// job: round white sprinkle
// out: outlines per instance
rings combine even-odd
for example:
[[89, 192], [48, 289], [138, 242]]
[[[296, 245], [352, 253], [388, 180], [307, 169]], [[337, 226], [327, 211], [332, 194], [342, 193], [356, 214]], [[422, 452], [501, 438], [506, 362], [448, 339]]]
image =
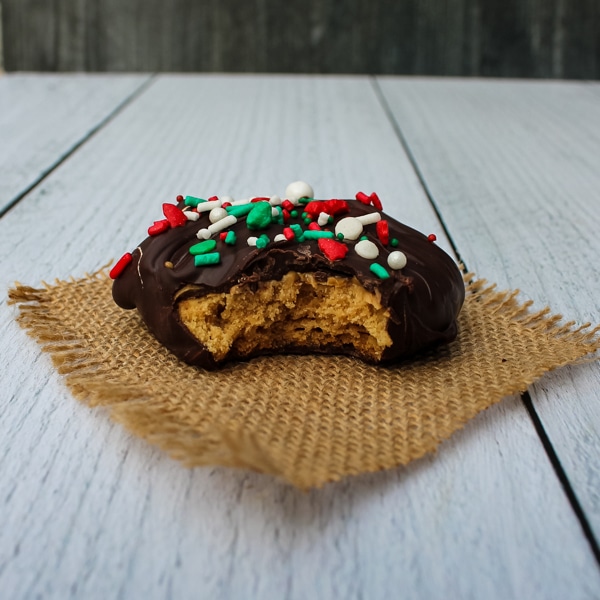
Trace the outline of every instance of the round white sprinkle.
[[398, 270], [404, 268], [407, 263], [407, 257], [403, 252], [399, 251], [394, 251], [389, 254], [387, 261], [390, 268], [394, 270]]
[[281, 205], [282, 201], [280, 197], [276, 195], [272, 195], [274, 196], [271, 196], [269, 201], [272, 206], [276, 206]]
[[308, 183], [301, 181], [297, 181], [289, 184], [286, 188], [285, 193], [285, 197], [291, 201], [297, 200], [304, 197], [309, 198], [314, 198], [314, 192], [312, 188]]
[[355, 240], [359, 238], [363, 230], [363, 225], [356, 217], [345, 217], [338, 222], [335, 227], [336, 238], [341, 233], [346, 240]]
[[209, 219], [211, 223], [215, 223], [228, 216], [228, 215], [227, 211], [223, 208], [219, 207], [218, 208], [214, 208], [210, 211], [209, 215]]
[[199, 213], [191, 211], [183, 211], [186, 218], [190, 221], [197, 221], [200, 217]]
[[321, 212], [318, 217], [318, 221], [317, 221], [319, 226], [324, 226], [328, 223], [330, 215], [329, 214], [325, 212]]
[[204, 228], [202, 229], [201, 229], [197, 232], [196, 237], [199, 239], [209, 239], [211, 235], [211, 233], [208, 229]]
[[356, 217], [362, 225], [366, 225], [375, 223], [381, 220], [381, 214], [378, 212], [369, 213]]
[[277, 234], [274, 238], [274, 242], [279, 242], [286, 241], [287, 239], [284, 234]]
[[258, 238], [253, 236], [247, 238], [247, 242], [248, 246], [250, 246], [255, 247]]
[[379, 254], [379, 250], [376, 245], [372, 242], [368, 240], [360, 240], [355, 246], [355, 250], [357, 254], [363, 258], [371, 260], [377, 258]]

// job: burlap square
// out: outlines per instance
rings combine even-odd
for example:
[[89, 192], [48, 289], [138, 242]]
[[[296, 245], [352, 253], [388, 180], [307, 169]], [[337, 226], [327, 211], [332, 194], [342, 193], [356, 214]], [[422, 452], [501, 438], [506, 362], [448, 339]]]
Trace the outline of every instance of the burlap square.
[[19, 304], [19, 320], [50, 354], [76, 397], [92, 405], [109, 406], [111, 416], [133, 432], [189, 466], [210, 464], [249, 468], [279, 477], [301, 488], [317, 487], [349, 475], [385, 469], [407, 463], [430, 452], [476, 414], [509, 394], [520, 392], [547, 371], [579, 359], [600, 349], [599, 328], [591, 329], [589, 323], [576, 329], [573, 322], [560, 325], [561, 316], [551, 316], [548, 309], [535, 313], [516, 300], [517, 292], [499, 292], [481, 280], [468, 283], [466, 303], [460, 317], [458, 338], [454, 343], [415, 361], [388, 368], [368, 366], [359, 361], [343, 357], [281, 356], [232, 365], [219, 372], [210, 372], [183, 364], [160, 345], [147, 331], [136, 311], [123, 311], [112, 302], [111, 283], [104, 270], [83, 279], [60, 282], [37, 289], [19, 285], [9, 291], [10, 302]]

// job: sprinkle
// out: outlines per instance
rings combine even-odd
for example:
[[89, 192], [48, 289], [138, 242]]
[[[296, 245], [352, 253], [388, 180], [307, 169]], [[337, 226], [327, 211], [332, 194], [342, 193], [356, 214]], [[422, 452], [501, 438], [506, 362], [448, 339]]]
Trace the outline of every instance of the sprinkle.
[[343, 234], [343, 239], [354, 240], [358, 239], [363, 230], [363, 225], [356, 217], [345, 217], [338, 222], [335, 227], [335, 231], [336, 235]]
[[179, 203], [183, 201], [184, 201], [184, 197], [181, 195], [177, 195], [176, 197], [176, 201]]
[[117, 279], [121, 274], [127, 265], [131, 262], [133, 257], [131, 253], [125, 253], [117, 262], [113, 267], [109, 273], [109, 277], [112, 279]]
[[214, 209], [222, 206], [222, 203], [219, 199], [214, 201], [206, 201], [202, 203], [198, 204], [196, 208], [199, 213], [212, 211]]
[[194, 263], [196, 267], [202, 266], [209, 265], [219, 264], [221, 260], [220, 253], [218, 252], [209, 253], [194, 256]]
[[368, 213], [364, 215], [361, 215], [355, 218], [363, 225], [366, 225], [375, 223], [381, 220], [381, 214], [378, 212], [371, 212], [373, 213]]
[[402, 269], [406, 266], [407, 262], [407, 257], [403, 252], [399, 251], [394, 251], [389, 254], [387, 260], [388, 264], [391, 269], [396, 270]]
[[313, 240], [323, 238], [328, 238], [330, 239], [334, 237], [334, 234], [330, 231], [322, 231], [308, 230], [303, 232], [303, 238], [307, 240]]
[[357, 254], [363, 258], [371, 260], [377, 258], [379, 254], [379, 250], [376, 245], [372, 242], [368, 240], [361, 240], [356, 244], [354, 248]]
[[435, 234], [429, 234], [427, 238], [429, 242], [433, 243], [434, 242], [438, 239], [437, 238]]
[[208, 202], [215, 201], [219, 200], [218, 196], [214, 195], [208, 198]]
[[228, 233], [228, 232], [223, 231], [219, 233], [219, 239], [224, 242]]
[[227, 213], [234, 216], [238, 218], [245, 216], [255, 207], [249, 203], [245, 203], [247, 204], [239, 205], [234, 204], [226, 208]]
[[247, 238], [247, 242], [248, 246], [255, 247], [257, 243], [258, 238], [254, 236], [250, 236], [252, 237]]
[[233, 215], [229, 215], [224, 218], [212, 224], [207, 228], [211, 235], [217, 233], [233, 225], [237, 222], [237, 218]]
[[254, 197], [251, 199], [251, 203], [264, 202], [269, 202], [270, 200], [270, 198], [266, 197]]
[[311, 230], [316, 231], [320, 231], [321, 229], [321, 228], [318, 223], [317, 223], [313, 221], [309, 221], [308, 225], [308, 229]]
[[278, 219], [281, 213], [280, 210], [277, 209], [279, 208], [273, 207], [271, 209], [271, 213], [272, 219]]
[[285, 199], [287, 200], [283, 200], [281, 205], [285, 210], [292, 211], [294, 208], [294, 204], [289, 200]]
[[287, 241], [287, 240], [286, 236], [282, 233], [280, 233], [275, 236], [273, 241], [277, 243], [278, 242], [283, 242]]
[[378, 196], [374, 191], [369, 197], [369, 199], [372, 204], [378, 211], [382, 211], [382, 204]]
[[390, 278], [390, 276], [386, 269], [381, 265], [377, 263], [372, 263], [370, 266], [370, 271], [375, 274], [375, 275], [381, 279], [385, 279]]
[[176, 206], [172, 204], [164, 203], [162, 206], [163, 212], [169, 223], [172, 227], [177, 227], [185, 225], [187, 222], [187, 218], [180, 209]]
[[313, 199], [312, 197], [303, 197], [298, 199], [298, 203], [301, 204], [307, 204], [314, 200]]
[[390, 242], [391, 246], [394, 247], [398, 247], [399, 243], [398, 239], [396, 238], [392, 238]]
[[227, 210], [220, 207], [212, 209], [209, 214], [209, 218], [210, 222], [214, 224], [228, 216]]
[[290, 216], [293, 218], [297, 218], [298, 216], [298, 212], [297, 210], [293, 210], [290, 212]]
[[283, 234], [288, 241], [292, 240], [296, 237], [293, 229], [289, 227], [287, 227], [283, 229]]
[[216, 248], [216, 240], [206, 240], [205, 241], [198, 243], [194, 245], [189, 248], [189, 253], [193, 255], [197, 255], [204, 254], [211, 252]]
[[170, 261], [165, 261], [164, 266], [164, 267], [169, 269], [173, 269], [174, 267], [173, 263]]
[[318, 216], [318, 220], [317, 221], [319, 226], [324, 226], [329, 223], [330, 216], [328, 213], [324, 212], [320, 212]]
[[165, 231], [170, 228], [169, 220], [165, 219], [159, 221], [155, 221], [153, 225], [148, 228], [148, 235], [152, 236], [157, 235]]
[[189, 210], [185, 210], [183, 211], [188, 221], [195, 221], [199, 220], [200, 216], [200, 214], [196, 211]]
[[312, 187], [307, 183], [303, 181], [296, 181], [291, 183], [286, 187], [285, 194], [286, 198], [292, 200], [299, 200], [303, 198], [310, 198], [314, 197], [314, 192]]
[[336, 234], [337, 239], [341, 241], [344, 239], [344, 234], [340, 232]]
[[234, 231], [228, 231], [226, 235], [225, 240], [224, 240], [226, 244], [231, 246], [235, 245], [236, 241], [237, 241], [237, 237]]
[[222, 203], [222, 205], [226, 203], [231, 204], [235, 201], [234, 200], [231, 196], [227, 195], [223, 195], [225, 196], [221, 196], [220, 199]]
[[284, 223], [288, 223], [291, 215], [290, 216], [290, 212], [285, 209], [282, 210], [283, 219]]
[[231, 201], [231, 205], [236, 206], [248, 204], [250, 203], [250, 199], [238, 199], [240, 200]]
[[191, 196], [186, 196], [184, 200], [184, 202], [186, 206], [197, 207], [199, 203], [203, 203], [207, 201], [206, 200], [199, 198], [198, 198]]
[[298, 224], [292, 224], [290, 227], [293, 231], [296, 239], [300, 239], [302, 237], [303, 233], [302, 227]]
[[271, 205], [272, 206], [278, 206], [282, 204], [282, 201], [280, 197], [276, 195], [274, 195], [270, 197], [269, 202]]
[[327, 258], [331, 261], [339, 260], [343, 259], [346, 255], [348, 251], [348, 246], [340, 242], [336, 241], [332, 239], [324, 238], [320, 238], [318, 241], [318, 245], [320, 249]]
[[307, 217], [309, 217], [309, 215], [305, 210], [303, 213], [302, 211], [301, 218], [305, 220], [306, 220]]
[[255, 203], [252, 209], [248, 214], [246, 222], [248, 229], [253, 230], [262, 230], [268, 228], [272, 221], [270, 203], [261, 201], [256, 203]]
[[364, 241], [368, 240], [368, 236], [366, 235], [364, 235], [359, 238], [361, 240], [359, 241]]
[[197, 232], [196, 237], [199, 239], [209, 239], [211, 235], [211, 232], [206, 228], [202, 228]]
[[380, 241], [383, 245], [387, 245], [389, 242], [389, 226], [387, 220], [381, 220], [376, 223], [376, 232], [378, 237]]
[[370, 204], [370, 200], [368, 195], [360, 191], [356, 193], [355, 197], [356, 199], [364, 204]]
[[306, 225], [310, 225], [312, 222], [311, 218], [310, 217], [306, 217], [304, 218], [304, 222]]
[[261, 249], [266, 247], [269, 243], [270, 241], [269, 237], [265, 234], [263, 234], [257, 239], [256, 243], [256, 247]]

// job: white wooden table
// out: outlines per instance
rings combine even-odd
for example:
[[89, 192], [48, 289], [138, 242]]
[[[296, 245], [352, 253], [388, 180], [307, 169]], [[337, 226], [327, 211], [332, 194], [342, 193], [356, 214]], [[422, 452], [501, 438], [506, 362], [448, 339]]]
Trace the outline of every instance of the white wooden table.
[[[524, 397], [510, 397], [472, 421], [431, 456], [402, 469], [354, 478], [305, 494], [263, 475], [220, 468], [186, 469], [108, 420], [106, 413], [75, 402], [49, 360], [16, 324], [4, 292], [0, 300], [0, 598], [261, 598], [388, 598], [565, 599], [600, 598], [600, 362], [565, 368], [542, 378]], [[524, 296], [578, 321], [600, 322], [600, 83], [346, 77], [239, 76], [46, 76], [17, 74], [0, 77], [0, 284], [4, 290], [15, 280], [30, 284], [92, 272], [145, 238], [147, 221], [131, 217], [144, 204], [152, 216], [163, 201], [181, 193], [247, 195], [281, 193], [295, 179], [309, 180], [319, 197], [353, 197], [357, 190], [377, 191], [389, 213], [426, 232], [436, 232], [443, 248], [457, 251], [470, 269], [504, 287], [521, 288]]]

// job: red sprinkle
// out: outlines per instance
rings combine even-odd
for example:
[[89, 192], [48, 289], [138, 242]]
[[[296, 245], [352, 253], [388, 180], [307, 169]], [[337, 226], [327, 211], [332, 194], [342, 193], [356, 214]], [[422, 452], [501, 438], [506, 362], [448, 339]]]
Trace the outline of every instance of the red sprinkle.
[[187, 218], [182, 211], [176, 205], [166, 203], [162, 205], [164, 215], [168, 220], [171, 227], [176, 227], [185, 225], [187, 222]]
[[435, 234], [429, 234], [427, 238], [429, 242], [433, 243], [434, 242], [438, 239], [437, 238]]
[[308, 226], [308, 230], [321, 231], [321, 227], [319, 226], [317, 222], [311, 221]]
[[286, 238], [289, 241], [294, 239], [295, 237], [294, 231], [291, 228], [287, 227], [283, 229], [283, 234]]
[[389, 242], [389, 226], [387, 220], [381, 220], [376, 223], [376, 232], [378, 237], [380, 241], [383, 245], [387, 245]]
[[294, 205], [290, 200], [286, 199], [281, 203], [282, 208], [288, 211], [291, 211], [295, 209]]
[[112, 279], [117, 279], [121, 274], [125, 268], [132, 260], [132, 253], [125, 253], [117, 262], [113, 267], [109, 273], [109, 277]]
[[251, 203], [252, 203], [268, 201], [271, 199], [268, 197], [255, 197], [251, 199]]
[[182, 202], [184, 201], [184, 197], [181, 195], [177, 195], [176, 197], [176, 201], [178, 202]]
[[356, 200], [357, 200], [365, 204], [370, 204], [370, 197], [364, 193], [360, 191], [356, 193]]
[[218, 200], [218, 196], [215, 195], [208, 198], [208, 201], [214, 201]]
[[371, 202], [376, 209], [380, 211], [382, 210], [382, 204], [378, 196], [374, 191], [369, 197], [370, 202]]
[[335, 216], [349, 211], [349, 205], [345, 200], [331, 199], [324, 201], [314, 201], [310, 202], [304, 206], [304, 211], [308, 213], [311, 216], [315, 218], [322, 212], [324, 212], [332, 216]]
[[228, 232], [227, 231], [223, 231], [219, 233], [219, 237], [221, 241], [225, 241]]
[[282, 209], [282, 212], [284, 223], [288, 223], [290, 219], [291, 216], [289, 211], [285, 209]]
[[152, 236], [157, 235], [165, 231], [170, 228], [169, 220], [164, 219], [163, 220], [155, 221], [153, 225], [148, 228], [148, 235]]
[[223, 202], [221, 206], [223, 208], [225, 208], [232, 205], [230, 202]]
[[331, 261], [340, 260], [344, 258], [348, 251], [348, 246], [338, 241], [328, 238], [320, 238], [318, 241], [318, 246], [325, 256]]

